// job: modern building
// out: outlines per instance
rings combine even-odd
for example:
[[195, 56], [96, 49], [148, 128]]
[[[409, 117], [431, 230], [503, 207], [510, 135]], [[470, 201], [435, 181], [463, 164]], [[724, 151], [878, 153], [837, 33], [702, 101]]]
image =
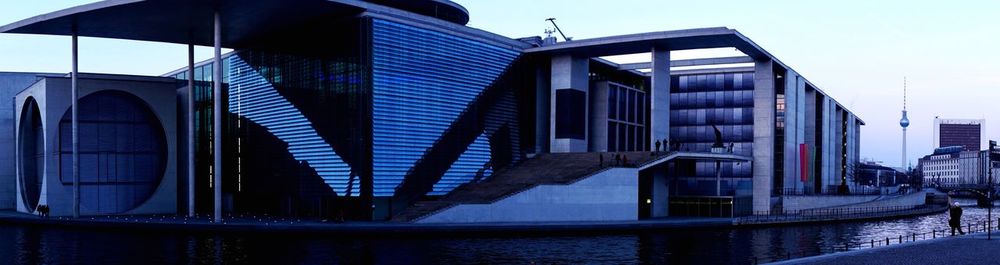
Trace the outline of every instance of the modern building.
[[933, 131], [933, 148], [937, 148], [955, 146], [962, 146], [964, 151], [977, 151], [985, 149], [987, 139], [982, 135], [985, 135], [985, 119], [942, 119], [935, 116]]
[[968, 184], [981, 184], [983, 170], [981, 162], [982, 151], [964, 151], [965, 147], [959, 146], [936, 148], [933, 154], [925, 156], [919, 160], [921, 174], [924, 179], [923, 183], [930, 184], [936, 183], [945, 185]]
[[897, 186], [910, 183], [907, 173], [894, 168], [883, 165], [876, 162], [866, 162], [861, 162], [859, 175], [856, 181], [863, 185], [880, 188], [885, 187]]
[[53, 215], [72, 215], [74, 206], [73, 196], [80, 196], [80, 212], [87, 215], [168, 213], [177, 211], [177, 121], [176, 82], [173, 78], [102, 75], [81, 75], [78, 81], [80, 85], [79, 132], [79, 179], [73, 176], [73, 152], [70, 78], [66, 76], [40, 78], [14, 97], [16, 134], [17, 177], [17, 211], [31, 212], [41, 205], [47, 205]]
[[[63, 10], [0, 27], [0, 32], [96, 37], [216, 46], [216, 58], [162, 75], [120, 82], [155, 82], [159, 94], [164, 78], [171, 80], [172, 95], [147, 100], [138, 84], [110, 97], [133, 108], [163, 104], [160, 100], [173, 99], [176, 112], [171, 115], [153, 107], [146, 119], [129, 120], [128, 124], [163, 130], [166, 146], [157, 147], [155, 166], [166, 166], [165, 174], [142, 175], [143, 181], [153, 181], [128, 198], [152, 198], [146, 203], [111, 197], [126, 204], [104, 212], [90, 207], [104, 204], [84, 195], [78, 200], [85, 214], [136, 213], [154, 206], [161, 212], [202, 213], [255, 213], [301, 216], [346, 216], [353, 219], [385, 220], [435, 201], [457, 200], [453, 194], [484, 186], [477, 197], [499, 189], [513, 189], [496, 197], [448, 203], [476, 205], [445, 210], [475, 209], [483, 205], [495, 210], [471, 210], [463, 215], [490, 215], [491, 220], [581, 220], [626, 220], [673, 215], [729, 216], [782, 209], [781, 195], [819, 193], [853, 183], [848, 167], [859, 162], [861, 119], [810, 81], [736, 30], [725, 28], [687, 29], [565, 41], [536, 37], [513, 39], [466, 26], [470, 13], [448, 0], [394, 1], [297, 0], [291, 1], [244, 1], [110, 0]], [[596, 164], [599, 154], [631, 156], [639, 165], [579, 173], [587, 179], [552, 184], [518, 183], [519, 187], [488, 187], [523, 171], [536, 181], [575, 169], [558, 165]], [[671, 60], [671, 51], [735, 47], [742, 55], [734, 57]], [[86, 158], [89, 146], [80, 145], [80, 179], [101, 178], [103, 161]], [[100, 88], [81, 75], [81, 143], [86, 143], [88, 94]], [[67, 109], [67, 95], [59, 95], [60, 103], [38, 108], [54, 110], [36, 116], [57, 121]], [[607, 56], [645, 53], [648, 62], [614, 63]], [[545, 170], [519, 170], [534, 161], [555, 161]], [[147, 155], [149, 146], [127, 146], [118, 153]], [[48, 137], [62, 136], [62, 128], [42, 125], [38, 130]], [[48, 188], [50, 198], [66, 198], [65, 179], [61, 187]], [[46, 170], [39, 179], [58, 179], [62, 171]], [[173, 192], [174, 205], [162, 204], [160, 194]], [[670, 155], [647, 157], [661, 145]], [[33, 183], [33, 175], [21, 173], [16, 179]], [[506, 197], [524, 200], [504, 206]], [[17, 144], [33, 141], [28, 133]], [[222, 55], [220, 47], [235, 49]]]

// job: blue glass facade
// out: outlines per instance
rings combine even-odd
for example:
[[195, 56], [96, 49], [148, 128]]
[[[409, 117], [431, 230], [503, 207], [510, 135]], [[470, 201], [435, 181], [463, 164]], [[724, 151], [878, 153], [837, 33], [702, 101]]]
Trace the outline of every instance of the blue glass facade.
[[484, 138], [490, 137], [496, 132], [487, 128], [479, 132], [466, 132], [475, 134], [477, 144], [460, 143], [456, 146], [437, 146], [452, 144], [442, 137], [450, 130], [461, 129], [455, 127], [461, 115], [480, 98], [486, 88], [492, 85], [519, 55], [518, 51], [495, 46], [439, 32], [379, 19], [372, 19], [372, 88], [373, 142], [372, 146], [374, 190], [374, 196], [392, 196], [418, 163], [428, 159], [429, 150], [434, 148], [464, 150], [471, 153], [462, 156], [451, 168], [440, 180], [431, 194], [442, 194], [461, 183], [471, 180], [480, 169], [470, 168], [461, 172], [456, 169], [475, 165], [482, 166], [488, 164], [492, 158], [480, 147], [485, 145]]
[[[752, 156], [753, 140], [753, 94], [754, 84], [752, 72], [687, 75], [672, 76], [670, 134], [673, 141], [681, 144], [680, 149], [684, 151], [709, 152], [715, 140], [714, 125], [721, 133], [723, 142], [727, 147], [731, 145], [735, 155]], [[677, 192], [671, 195], [715, 195], [715, 162], [678, 161], [674, 166], [674, 171], [680, 178]], [[722, 175], [731, 177], [723, 180], [722, 195], [741, 195], [748, 194], [752, 187], [751, 164], [725, 162], [721, 164]]]
[[[322, 178], [323, 182], [331, 188], [340, 196], [360, 196], [360, 183], [351, 183], [356, 180], [351, 178], [351, 168], [319, 134], [310, 121], [288, 100], [278, 93], [277, 89], [270, 82], [264, 78], [258, 70], [253, 68], [239, 56], [228, 57], [230, 82], [228, 94], [228, 111], [241, 118], [237, 123], [237, 128], [242, 128], [244, 119], [257, 124], [287, 145], [287, 150], [297, 161], [306, 163]], [[239, 135], [237, 148], [242, 147], [243, 135]], [[242, 162], [237, 164], [237, 174], [241, 176]]]

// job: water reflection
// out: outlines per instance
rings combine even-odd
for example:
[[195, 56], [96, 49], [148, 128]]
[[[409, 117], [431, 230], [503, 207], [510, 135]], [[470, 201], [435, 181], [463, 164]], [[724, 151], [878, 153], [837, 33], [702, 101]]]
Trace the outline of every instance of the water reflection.
[[[828, 253], [832, 247], [841, 247], [846, 243], [866, 243], [891, 237], [894, 244], [899, 236], [936, 229], [947, 229], [947, 213], [903, 219], [866, 222], [853, 222], [758, 228], [662, 230], [620, 235], [475, 237], [345, 238], [341, 236], [297, 234], [227, 234], [148, 232], [68, 229], [26, 226], [0, 226], [0, 264], [56, 264], [73, 263], [96, 264], [408, 264], [471, 264], [492, 263], [515, 264], [618, 264], [629, 263], [662, 264], [676, 263], [719, 264], [750, 264], [755, 256], [761, 261], [782, 259], [790, 253], [795, 257]], [[966, 206], [964, 220], [970, 223], [985, 220], [986, 209]], [[968, 206], [974, 201], [959, 201]]]

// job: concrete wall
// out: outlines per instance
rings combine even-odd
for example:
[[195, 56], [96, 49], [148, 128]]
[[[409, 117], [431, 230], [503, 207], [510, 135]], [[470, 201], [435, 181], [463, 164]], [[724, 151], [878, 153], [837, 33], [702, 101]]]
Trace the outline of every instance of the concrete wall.
[[893, 196], [878, 198], [880, 199], [851, 205], [846, 205], [833, 208], [858, 208], [881, 207], [906, 207], [924, 205], [926, 204], [926, 192], [923, 191], [900, 196]]
[[569, 185], [541, 185], [490, 204], [465, 204], [456, 206], [417, 221], [419, 223], [486, 223], [509, 222], [545, 222], [568, 221], [625, 221], [638, 219], [638, 169], [613, 168]]
[[20, 113], [15, 113], [15, 107], [14, 97], [17, 93], [31, 85], [37, 81], [37, 73], [0, 73], [0, 209], [15, 209], [16, 205], [15, 201], [17, 197], [15, 163], [15, 134], [14, 118]]
[[753, 145], [753, 161], [752, 165], [753, 173], [753, 211], [769, 211], [771, 206], [771, 198], [774, 167], [775, 96], [773, 64], [770, 60], [755, 62], [754, 87], [754, 100], [753, 115], [755, 121], [753, 127], [754, 140]]
[[[89, 79], [85, 76], [79, 80], [79, 98], [104, 90], [117, 90], [126, 92], [143, 100], [157, 117], [164, 130], [167, 155], [166, 167], [162, 180], [149, 199], [125, 214], [175, 213], [177, 201], [177, 122], [176, 83], [155, 77], [156, 81], [120, 80], [104, 78]], [[65, 185], [60, 181], [59, 170], [61, 164], [58, 158], [59, 136], [58, 125], [64, 113], [71, 109], [70, 78], [47, 78], [18, 94], [16, 98], [18, 114], [28, 96], [33, 97], [39, 104], [45, 141], [45, 156], [42, 189], [39, 204], [50, 205], [52, 216], [71, 216], [73, 207], [73, 192], [72, 185]], [[28, 209], [18, 199], [18, 211], [30, 212], [35, 209]], [[81, 206], [81, 214], [85, 215], [93, 211]]]
[[858, 204], [873, 201], [882, 196], [880, 195], [858, 196], [850, 196], [782, 196], [783, 206], [784, 211], [796, 211], [806, 209], [826, 208], [838, 206]]

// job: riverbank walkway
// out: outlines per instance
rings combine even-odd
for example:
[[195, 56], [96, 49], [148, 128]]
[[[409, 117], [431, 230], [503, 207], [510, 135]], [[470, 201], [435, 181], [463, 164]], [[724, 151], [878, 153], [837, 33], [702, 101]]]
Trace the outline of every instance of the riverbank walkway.
[[770, 264], [813, 264], [817, 265], [828, 264], [848, 265], [857, 264], [909, 265], [920, 264], [996, 264], [1000, 263], [1000, 237], [995, 230], [992, 240], [987, 240], [987, 233], [979, 233], [962, 236], [945, 237], [889, 246], [843, 252], [789, 260]]
[[681, 217], [665, 219], [630, 221], [574, 222], [533, 222], [466, 224], [424, 224], [385, 222], [368, 222], [358, 221], [338, 222], [280, 217], [248, 216], [229, 217], [220, 223], [213, 222], [210, 216], [204, 216], [191, 218], [173, 215], [120, 216], [90, 216], [77, 219], [62, 217], [43, 218], [33, 215], [9, 211], [0, 211], [0, 224], [37, 225], [80, 228], [158, 230], [216, 232], [289, 232], [380, 235], [423, 234], [469, 234], [542, 233], [621, 232], [656, 229], [724, 228], [734, 226], [732, 218], [715, 218]]
[[929, 206], [896, 211], [854, 211], [832, 212], [828, 215], [803, 216], [751, 217], [757, 222], [746, 222], [746, 217], [733, 218], [677, 217], [631, 221], [544, 222], [436, 224], [402, 223], [397, 222], [357, 221], [337, 222], [314, 219], [306, 219], [266, 216], [230, 216], [220, 223], [213, 222], [209, 215], [191, 217], [172, 215], [107, 216], [89, 216], [77, 219], [66, 217], [53, 217], [47, 218], [11, 211], [0, 211], [0, 223], [24, 225], [38, 225], [64, 227], [107, 229], [132, 229], [217, 232], [314, 232], [343, 234], [388, 235], [411, 234], [450, 234], [555, 233], [594, 233], [625, 232], [645, 230], [707, 228], [728, 228], [742, 226], [774, 225], [855, 220], [888, 219], [927, 214], [939, 211], [935, 206]]

